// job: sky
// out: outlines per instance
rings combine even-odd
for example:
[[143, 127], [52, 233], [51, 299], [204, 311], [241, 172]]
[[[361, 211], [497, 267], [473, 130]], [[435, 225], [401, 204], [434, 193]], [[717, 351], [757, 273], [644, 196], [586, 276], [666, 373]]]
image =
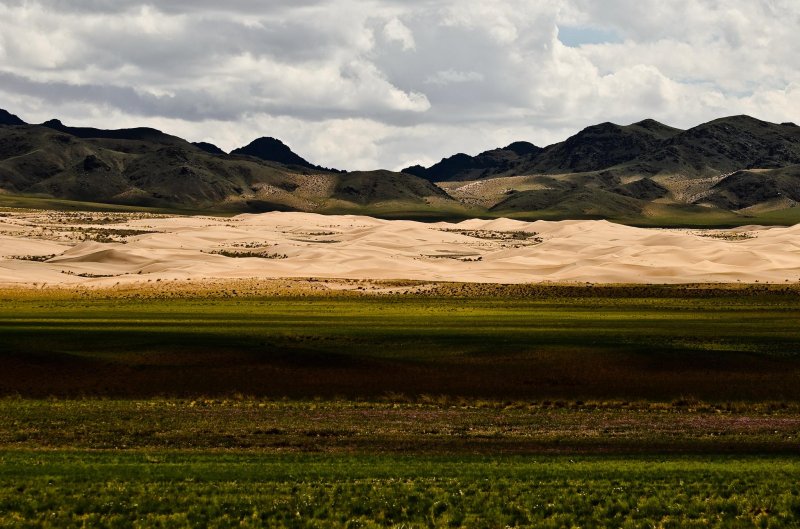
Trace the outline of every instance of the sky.
[[476, 153], [523, 139], [541, 146], [560, 141], [587, 126], [607, 121], [626, 125], [649, 117], [683, 129], [727, 115], [746, 114], [772, 122], [800, 121], [800, 3], [796, 0], [469, 0], [160, 0], [151, 4], [135, 0], [1, 0], [0, 5], [0, 106], [33, 124], [57, 117], [67, 125], [109, 128], [149, 126], [195, 141], [209, 141], [228, 151], [261, 136], [276, 136], [312, 163], [347, 169], [398, 169], [416, 163], [428, 165], [457, 152]]

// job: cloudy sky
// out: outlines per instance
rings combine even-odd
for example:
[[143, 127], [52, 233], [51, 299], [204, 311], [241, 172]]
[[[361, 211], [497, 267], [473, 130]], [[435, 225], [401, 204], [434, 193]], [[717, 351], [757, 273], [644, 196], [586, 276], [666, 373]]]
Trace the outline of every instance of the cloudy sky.
[[475, 0], [161, 0], [151, 3], [129, 0], [1, 0], [0, 5], [0, 106], [33, 123], [56, 117], [68, 124], [116, 128], [147, 125], [196, 141], [210, 141], [229, 151], [263, 135], [279, 137], [311, 162], [351, 169], [400, 168], [412, 163], [428, 164], [456, 152], [474, 153], [522, 139], [543, 145], [559, 141], [588, 125], [609, 120], [623, 125], [649, 117], [683, 128], [721, 116], [745, 113], [771, 121], [800, 121], [800, 3], [796, 0]]

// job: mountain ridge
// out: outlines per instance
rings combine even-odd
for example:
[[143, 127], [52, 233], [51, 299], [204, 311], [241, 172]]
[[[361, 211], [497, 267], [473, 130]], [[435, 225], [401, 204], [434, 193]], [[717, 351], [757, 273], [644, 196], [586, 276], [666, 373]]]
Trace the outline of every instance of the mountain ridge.
[[191, 142], [148, 127], [110, 130], [68, 126], [55, 119], [33, 126], [7, 111], [0, 111], [0, 193], [115, 204], [213, 211], [255, 211], [288, 210], [327, 212], [349, 212], [415, 218], [506, 216], [521, 218], [604, 218], [644, 224], [654, 219], [720, 219], [734, 223], [766, 213], [800, 219], [796, 206], [800, 198], [800, 127], [788, 122], [777, 124], [742, 115], [723, 117], [682, 131], [648, 118], [626, 126], [607, 122], [586, 127], [565, 140], [543, 148], [522, 140], [472, 156], [460, 152], [428, 167], [412, 166], [396, 172], [382, 170], [347, 172], [312, 164], [277, 138], [263, 137], [228, 153], [209, 142]]
[[[429, 202], [443, 202], [454, 208], [458, 203], [435, 185], [411, 175], [387, 172], [363, 172], [359, 178], [346, 177], [347, 173], [316, 166], [305, 161], [278, 140], [271, 140], [272, 146], [283, 146], [270, 158], [270, 152], [236, 152], [228, 154], [210, 143], [193, 143], [148, 127], [108, 130], [85, 127], [68, 127], [56, 119], [38, 125], [0, 125], [0, 196], [15, 195], [136, 206], [215, 211], [324, 211], [328, 209], [361, 211], [371, 207], [391, 211], [393, 202], [402, 201], [405, 208], [430, 209]], [[368, 205], [360, 196], [374, 197]], [[340, 193], [342, 187], [349, 189], [349, 193]]]

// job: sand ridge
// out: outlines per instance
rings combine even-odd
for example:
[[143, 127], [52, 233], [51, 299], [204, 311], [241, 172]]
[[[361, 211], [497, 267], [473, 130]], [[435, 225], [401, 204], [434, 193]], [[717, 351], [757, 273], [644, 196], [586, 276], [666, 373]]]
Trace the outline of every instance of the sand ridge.
[[620, 283], [795, 282], [800, 281], [800, 226], [773, 228], [750, 226], [733, 230], [642, 229], [601, 221], [526, 222], [508, 219], [472, 219], [457, 223], [429, 223], [383, 220], [361, 216], [329, 216], [307, 213], [267, 213], [220, 217], [131, 214], [75, 213], [8, 210], [0, 220], [0, 285], [49, 285], [92, 284], [102, 286], [170, 279], [297, 278], [399, 279], [495, 283], [564, 282]]

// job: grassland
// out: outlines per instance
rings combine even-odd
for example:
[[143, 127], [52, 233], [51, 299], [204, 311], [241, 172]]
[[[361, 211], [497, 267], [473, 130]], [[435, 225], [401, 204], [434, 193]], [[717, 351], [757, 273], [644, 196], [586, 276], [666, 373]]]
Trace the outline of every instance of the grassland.
[[533, 403], [425, 397], [413, 402], [401, 402], [394, 396], [383, 401], [319, 400], [302, 401], [243, 398], [219, 399], [52, 399], [46, 400], [0, 399], [0, 448], [19, 450], [232, 450], [257, 453], [262, 452], [352, 454], [500, 455], [655, 454], [797, 454], [800, 435], [800, 406], [778, 403], [632, 402], [574, 402], [560, 401]]
[[637, 459], [599, 458], [483, 458], [358, 456], [354, 457], [286, 456], [226, 454], [52, 453], [5, 452], [0, 457], [0, 525], [24, 527], [388, 527], [629, 527], [634, 528], [795, 527], [800, 511], [800, 465], [796, 460], [780, 459], [759, 460], [726, 458]]
[[160, 213], [169, 212], [175, 214], [181, 214], [179, 210], [165, 210], [154, 208], [83, 201], [70, 200], [36, 196], [0, 193], [0, 207], [18, 209], [43, 209], [57, 211], [82, 211], [93, 212], [98, 211], [144, 213]]
[[800, 388], [796, 388], [800, 367], [800, 294], [796, 286], [539, 286], [348, 282], [341, 292], [316, 282], [239, 282], [192, 285], [172, 283], [101, 290], [17, 290], [0, 292], [0, 392], [0, 527], [796, 527], [800, 518]]
[[0, 394], [29, 396], [112, 396], [119, 397], [244, 395], [301, 398], [323, 397], [370, 398], [391, 394], [516, 399], [673, 400], [686, 397], [707, 400], [800, 400], [800, 335], [800, 296], [795, 288], [725, 289], [576, 287], [559, 289], [511, 287], [497, 291], [465, 285], [444, 285], [435, 290], [407, 295], [359, 296], [353, 294], [297, 297], [241, 296], [239, 290], [222, 288], [203, 298], [145, 299], [146, 293], [103, 298], [102, 290], [91, 297], [41, 294], [9, 294], [0, 304], [0, 352], [5, 366], [0, 375]]

